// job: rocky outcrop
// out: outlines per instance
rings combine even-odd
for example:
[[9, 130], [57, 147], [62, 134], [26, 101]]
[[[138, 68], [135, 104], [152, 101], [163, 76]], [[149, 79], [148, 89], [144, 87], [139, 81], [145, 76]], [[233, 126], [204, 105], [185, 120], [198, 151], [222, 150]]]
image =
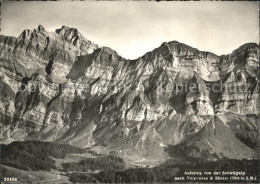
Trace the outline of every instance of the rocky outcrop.
[[[17, 38], [4, 36], [0, 36], [0, 96], [1, 100], [0, 105], [1, 140], [6, 142], [16, 140], [37, 139], [67, 143], [82, 147], [89, 147], [94, 146], [102, 151], [117, 150], [119, 154], [127, 156], [134, 155], [142, 157], [151, 157], [161, 159], [166, 156], [166, 147], [182, 145], [183, 149], [190, 145], [190, 140], [195, 137], [198, 143], [209, 135], [210, 137], [208, 143], [214, 144], [212, 148], [205, 147], [205, 150], [210, 150], [220, 156], [235, 157], [235, 147], [231, 147], [231, 151], [225, 150], [223, 145], [212, 143], [212, 129], [216, 116], [227, 117], [227, 113], [237, 114], [250, 122], [255, 121], [248, 129], [255, 135], [260, 110], [259, 101], [259, 45], [252, 43], [243, 45], [229, 55], [219, 56], [209, 52], [204, 52], [176, 41], [164, 43], [159, 47], [135, 60], [127, 60], [108, 47], [100, 47], [88, 40], [76, 29], [64, 26], [52, 34], [40, 26], [34, 30], [26, 30]], [[231, 140], [241, 147], [248, 146], [243, 142], [249, 134], [241, 128], [239, 132], [239, 138], [233, 138], [233, 131]], [[241, 157], [254, 157], [254, 148], [250, 147]], [[225, 131], [230, 132], [229, 122], [232, 122], [232, 115], [231, 120], [227, 121]], [[195, 144], [198, 148], [194, 150], [204, 150], [199, 144]], [[231, 90], [236, 86], [242, 86], [241, 89]], [[219, 127], [223, 127], [223, 122], [218, 120]], [[217, 152], [216, 149], [221, 147], [222, 151]], [[257, 137], [251, 137], [250, 140], [254, 141]]]

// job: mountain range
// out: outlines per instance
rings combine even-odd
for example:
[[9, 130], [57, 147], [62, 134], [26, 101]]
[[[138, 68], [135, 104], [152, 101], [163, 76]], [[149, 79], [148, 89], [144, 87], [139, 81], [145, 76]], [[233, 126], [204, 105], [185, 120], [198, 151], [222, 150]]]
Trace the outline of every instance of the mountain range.
[[134, 60], [125, 59], [112, 49], [107, 47], [101, 47], [85, 38], [77, 29], [64, 26], [54, 32], [48, 32], [40, 24], [36, 30], [24, 30], [18, 38], [0, 35], [0, 109], [1, 143], [8, 143], [13, 141], [36, 140], [64, 143], [83, 148], [91, 147], [102, 153], [108, 153], [113, 151], [130, 159], [139, 159], [162, 160], [170, 156], [175, 157], [206, 157], [215, 159], [222, 158], [254, 158], [258, 156], [260, 100], [259, 83], [260, 79], [259, 60], [259, 45], [255, 43], [246, 43], [227, 55], [219, 56], [210, 52], [205, 52], [176, 41], [164, 42], [157, 48]]

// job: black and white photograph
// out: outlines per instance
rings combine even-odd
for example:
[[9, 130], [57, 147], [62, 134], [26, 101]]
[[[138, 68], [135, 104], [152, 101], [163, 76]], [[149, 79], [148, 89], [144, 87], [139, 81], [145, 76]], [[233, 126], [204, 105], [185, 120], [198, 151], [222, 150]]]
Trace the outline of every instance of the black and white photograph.
[[260, 183], [260, 114], [259, 9], [259, 2], [254, 1], [84, 1], [4, 1], [1, 3], [0, 60], [0, 157], [1, 161], [0, 182], [4, 184], [29, 183], [37, 184], [112, 183]]

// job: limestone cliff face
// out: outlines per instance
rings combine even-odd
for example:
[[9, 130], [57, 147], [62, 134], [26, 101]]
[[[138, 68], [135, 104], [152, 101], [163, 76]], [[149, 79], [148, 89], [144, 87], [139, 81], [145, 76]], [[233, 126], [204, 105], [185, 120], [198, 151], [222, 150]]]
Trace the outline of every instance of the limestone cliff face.
[[[4, 36], [0, 36], [0, 107], [1, 141], [36, 139], [68, 143], [78, 146], [85, 147], [95, 146], [102, 150], [117, 150], [119, 154], [159, 157], [165, 157], [165, 147], [180, 145], [184, 148], [189, 145], [188, 141], [195, 136], [202, 137], [208, 133], [205, 129], [214, 131], [212, 123], [216, 122], [215, 117], [222, 117], [216, 121], [222, 128], [220, 121], [232, 122], [232, 117], [227, 121], [227, 113], [233, 113], [246, 118], [243, 122], [250, 122], [252, 126], [244, 134], [240, 133], [237, 142], [248, 138], [251, 142], [255, 142], [255, 137], [249, 135], [250, 130], [255, 135], [259, 121], [260, 104], [259, 97], [259, 45], [252, 43], [243, 45], [229, 55], [221, 56], [199, 50], [175, 41], [164, 43], [159, 47], [135, 60], [128, 60], [120, 56], [113, 50], [107, 47], [100, 47], [88, 40], [76, 29], [63, 26], [54, 33], [48, 32], [41, 26], [34, 30], [26, 30], [17, 38]], [[250, 147], [241, 157], [253, 157], [254, 147]], [[236, 157], [228, 151], [224, 150], [217, 153], [232, 157]], [[243, 90], [231, 90], [236, 86], [242, 86]], [[225, 147], [224, 143], [216, 146], [221, 149]], [[217, 91], [211, 89], [218, 89], [221, 85], [225, 86]], [[235, 137], [239, 133], [233, 131]], [[213, 144], [212, 152], [216, 151]], [[243, 141], [237, 145], [244, 144]]]

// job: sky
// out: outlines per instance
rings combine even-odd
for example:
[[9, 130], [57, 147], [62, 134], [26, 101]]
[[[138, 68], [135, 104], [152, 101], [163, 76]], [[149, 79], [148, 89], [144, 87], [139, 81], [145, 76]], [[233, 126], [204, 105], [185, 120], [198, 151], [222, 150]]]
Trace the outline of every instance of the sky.
[[159, 47], [162, 43], [175, 40], [186, 44], [204, 51], [209, 51], [219, 55], [230, 53], [244, 43], [252, 42], [259, 43], [259, 23], [258, 6], [257, 2], [238, 2], [234, 1], [228, 2], [207, 2], [203, 1], [195, 2], [162, 2], [130, 1], [62, 1], [57, 2], [43, 1], [4, 1], [1, 8], [1, 34], [16, 37], [25, 29], [32, 29], [36, 28], [41, 24], [47, 31], [54, 31], [64, 25], [78, 29], [87, 39], [101, 46], [107, 46], [115, 50], [122, 56], [128, 59], [134, 59], [139, 57], [147, 52]]

